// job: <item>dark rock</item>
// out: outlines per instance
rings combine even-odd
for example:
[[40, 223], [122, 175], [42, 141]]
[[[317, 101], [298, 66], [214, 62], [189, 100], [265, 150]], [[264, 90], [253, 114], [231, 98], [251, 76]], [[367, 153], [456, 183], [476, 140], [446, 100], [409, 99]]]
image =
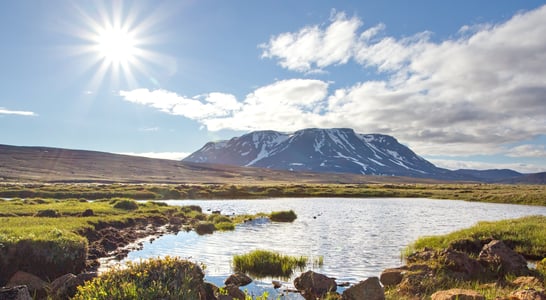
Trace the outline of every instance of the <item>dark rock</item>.
[[239, 272], [236, 273], [231, 275], [224, 281], [224, 284], [229, 285], [234, 285], [239, 287], [241, 286], [245, 286], [251, 283], [252, 279], [250, 277], [243, 273]]
[[37, 276], [23, 271], [17, 271], [10, 279], [6, 287], [14, 287], [22, 285], [26, 285], [30, 294], [34, 295], [38, 298], [44, 298], [47, 294], [47, 290], [49, 287], [48, 283], [43, 280]]
[[383, 288], [380, 283], [378, 277], [371, 277], [345, 290], [342, 295], [342, 300], [360, 300], [364, 299], [371, 300], [384, 300], [385, 296]]
[[511, 249], [503, 242], [499, 240], [494, 240], [485, 245], [479, 255], [479, 261], [489, 269], [494, 270], [498, 270], [499, 275], [510, 274], [517, 275], [517, 276], [530, 274], [527, 266], [527, 262], [524, 257]]
[[406, 269], [402, 268], [394, 268], [390, 269], [387, 269], [382, 272], [380, 276], [380, 282], [385, 286], [393, 286], [398, 284], [402, 281], [403, 277], [403, 275], [406, 271]]
[[71, 273], [68, 273], [54, 280], [51, 284], [50, 291], [49, 295], [56, 300], [62, 300], [69, 299], [74, 296], [77, 290], [77, 286], [81, 284], [78, 281], [77, 276]]
[[200, 235], [207, 234], [211, 234], [215, 231], [215, 227], [214, 224], [210, 223], [200, 223], [195, 227], [195, 231]]
[[282, 285], [280, 281], [274, 280], [272, 282], [274, 288], [277, 289], [281, 287], [282, 287]]
[[228, 294], [228, 295], [232, 297], [232, 299], [246, 299], [246, 297], [245, 293], [240, 290], [238, 286], [232, 285], [226, 285], [225, 289], [227, 290]]
[[198, 300], [217, 300], [219, 299], [215, 296], [218, 292], [218, 287], [213, 284], [206, 282], [204, 282], [200, 289], [199, 296], [200, 294], [200, 299]]
[[294, 280], [294, 285], [297, 290], [301, 293], [306, 300], [315, 300], [316, 298], [320, 298], [330, 292], [335, 292], [337, 288], [337, 285], [334, 278], [328, 277], [322, 274], [316, 273], [312, 271], [308, 271], [303, 273], [298, 277]]
[[451, 290], [438, 291], [431, 295], [431, 300], [485, 300], [484, 296], [472, 290], [458, 289], [449, 289]]
[[462, 279], [466, 280], [470, 279], [475, 278], [482, 275], [485, 271], [483, 267], [477, 260], [470, 258], [468, 254], [461, 252], [447, 249], [440, 252], [439, 257], [441, 262], [450, 270], [454, 272], [451, 276], [458, 279]]
[[461, 239], [459, 240], [454, 241], [449, 245], [449, 249], [462, 252], [469, 254], [473, 254], [478, 255], [481, 250], [483, 246], [481, 242], [477, 240], [469, 239]]
[[94, 211], [91, 209], [87, 209], [83, 212], [82, 212], [81, 216], [84, 217], [94, 216]]
[[30, 294], [26, 285], [19, 285], [21, 286], [8, 287], [4, 287], [0, 288], [0, 300], [32, 300]]
[[437, 256], [437, 252], [436, 251], [431, 249], [425, 248], [424, 250], [417, 252], [413, 253], [407, 257], [407, 262], [410, 263], [416, 263], [421, 262], [428, 261], [436, 257]]

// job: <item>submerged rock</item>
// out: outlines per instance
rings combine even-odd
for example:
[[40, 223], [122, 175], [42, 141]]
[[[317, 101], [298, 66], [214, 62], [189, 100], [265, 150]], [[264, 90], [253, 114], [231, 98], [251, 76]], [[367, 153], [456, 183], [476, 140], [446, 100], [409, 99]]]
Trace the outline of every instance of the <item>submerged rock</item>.
[[331, 278], [321, 274], [312, 271], [308, 271], [303, 273], [298, 277], [294, 280], [294, 285], [297, 290], [301, 293], [306, 300], [314, 300], [323, 296], [330, 292], [335, 292], [337, 288], [337, 285], [334, 278]]

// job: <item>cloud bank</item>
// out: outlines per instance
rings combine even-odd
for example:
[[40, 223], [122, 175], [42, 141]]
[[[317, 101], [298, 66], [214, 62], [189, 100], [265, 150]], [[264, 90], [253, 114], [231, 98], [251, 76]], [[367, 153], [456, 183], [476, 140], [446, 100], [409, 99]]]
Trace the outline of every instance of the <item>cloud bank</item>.
[[[420, 32], [408, 37], [398, 38], [386, 35], [387, 25], [380, 24], [364, 29], [362, 20], [339, 13], [333, 14], [326, 25], [310, 25], [293, 32], [280, 33], [261, 45], [263, 59], [275, 59], [280, 67], [294, 72], [307, 74], [305, 79], [296, 78], [278, 81], [256, 89], [239, 100], [232, 94], [212, 93], [191, 97], [182, 96], [170, 91], [139, 89], [119, 93], [125, 100], [149, 106], [169, 114], [178, 115], [198, 121], [212, 131], [225, 129], [246, 130], [270, 129], [284, 131], [291, 131], [307, 127], [350, 127], [359, 132], [391, 134], [424, 155], [454, 155], [510, 153], [514, 156], [543, 155], [544, 149], [520, 146], [507, 150], [505, 145], [521, 143], [545, 133], [546, 123], [546, 24], [546, 5], [535, 10], [518, 14], [507, 21], [499, 24], [462, 27], [455, 37], [437, 42], [431, 41], [431, 32]], [[308, 79], [309, 74], [346, 64], [358, 64], [364, 70], [372, 70], [386, 78], [373, 81], [359, 80], [357, 73], [353, 86], [335, 88], [333, 83], [317, 79]]]

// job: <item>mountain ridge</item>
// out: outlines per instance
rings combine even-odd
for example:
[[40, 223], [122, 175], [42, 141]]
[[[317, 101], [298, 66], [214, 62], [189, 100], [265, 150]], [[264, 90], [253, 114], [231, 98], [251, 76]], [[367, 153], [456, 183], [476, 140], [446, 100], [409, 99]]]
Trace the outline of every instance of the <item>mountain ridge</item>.
[[230, 165], [259, 167], [280, 170], [317, 172], [322, 173], [347, 173], [369, 175], [392, 176], [405, 176], [419, 178], [430, 178], [442, 180], [470, 180], [484, 182], [493, 182], [517, 178], [524, 175], [512, 170], [460, 170], [454, 171], [438, 167], [420, 156], [391, 136], [382, 134], [360, 134], [349, 128], [332, 128], [328, 129], [308, 128], [289, 133], [285, 133], [269, 130], [252, 132], [227, 140], [206, 143], [202, 148], [186, 157], [182, 161], [198, 163], [218, 163]]

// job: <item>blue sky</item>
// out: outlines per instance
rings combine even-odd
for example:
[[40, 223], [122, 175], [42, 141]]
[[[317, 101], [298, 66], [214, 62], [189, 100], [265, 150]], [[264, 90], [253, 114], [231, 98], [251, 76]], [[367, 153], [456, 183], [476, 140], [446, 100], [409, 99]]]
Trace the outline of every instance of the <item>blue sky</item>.
[[61, 147], [143, 155], [178, 159], [198, 149], [210, 140], [228, 139], [254, 130], [270, 129], [288, 132], [311, 127], [349, 127], [360, 133], [381, 133], [390, 135], [439, 166], [451, 168], [510, 168], [524, 172], [546, 171], [546, 12], [546, 1], [179, 1], [1, 1], [0, 6], [0, 129], [0, 144]]

